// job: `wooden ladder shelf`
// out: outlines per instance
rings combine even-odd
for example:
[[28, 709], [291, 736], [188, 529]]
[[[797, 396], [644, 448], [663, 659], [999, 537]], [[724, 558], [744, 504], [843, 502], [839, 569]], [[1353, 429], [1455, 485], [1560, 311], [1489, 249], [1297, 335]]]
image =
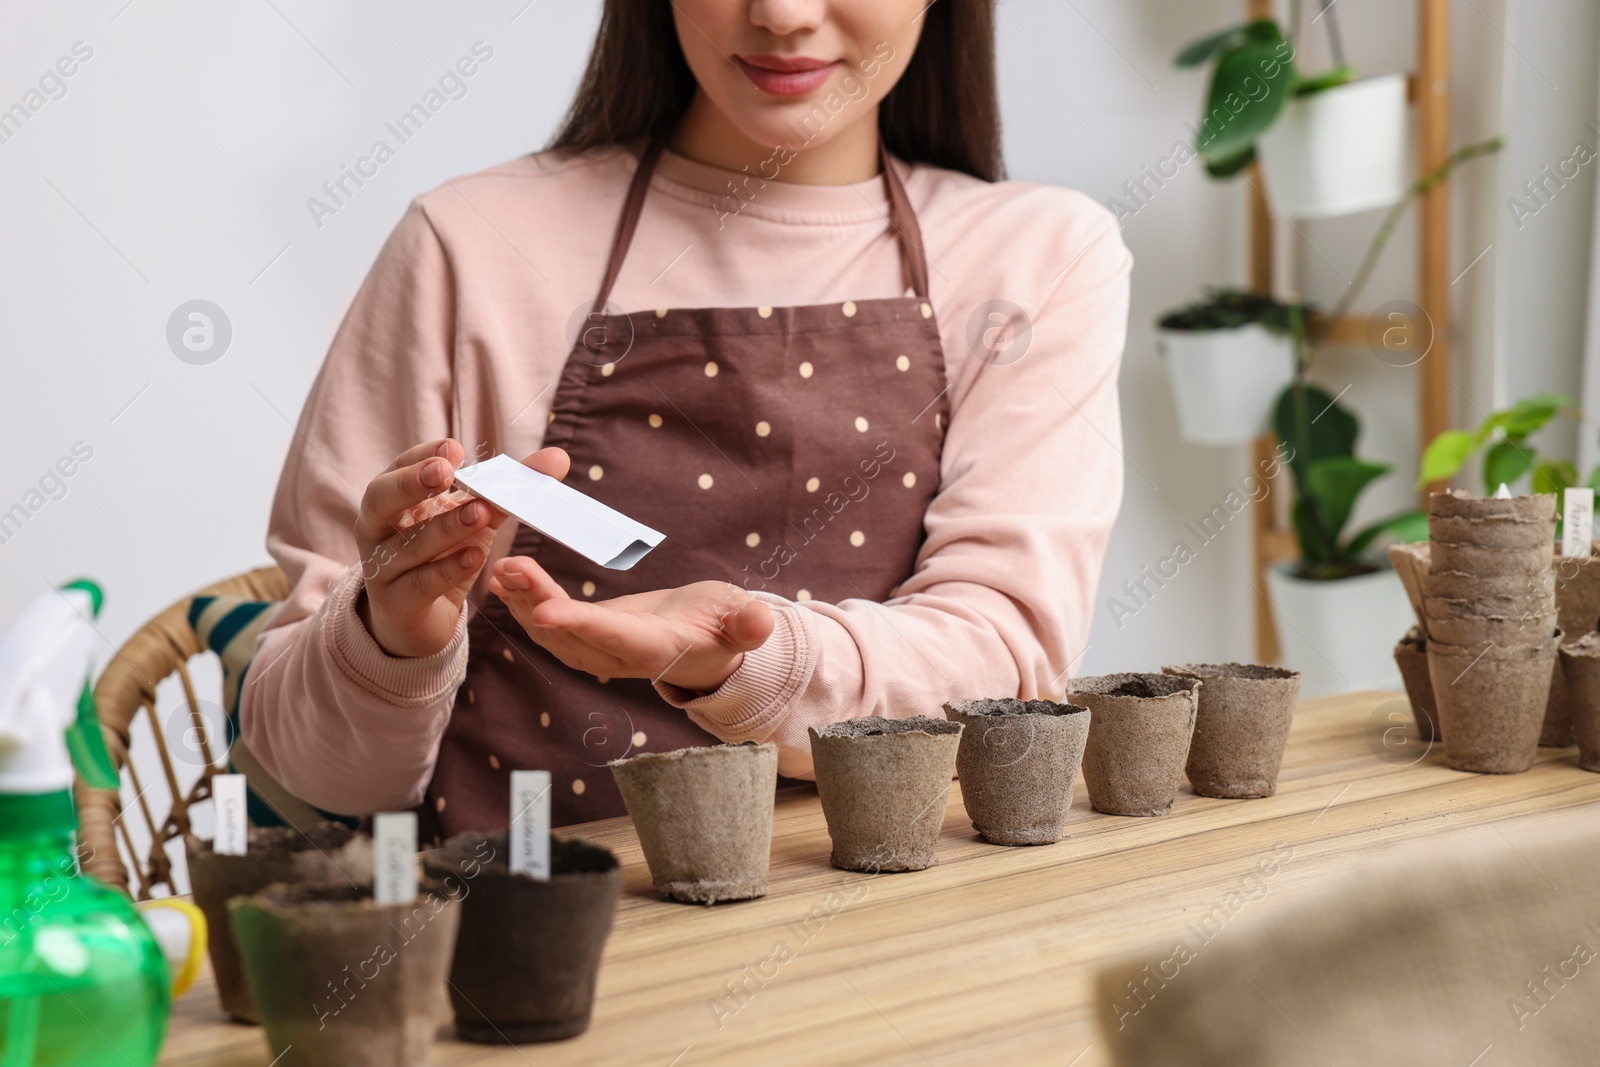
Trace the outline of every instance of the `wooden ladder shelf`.
[[[1433, 325], [1431, 347], [1420, 362], [1418, 458], [1430, 440], [1448, 427], [1451, 372], [1449, 278], [1449, 184], [1446, 180], [1422, 195], [1418, 203], [1419, 239], [1418, 306]], [[1415, 107], [1419, 174], [1427, 174], [1443, 164], [1450, 154], [1450, 10], [1448, 0], [1417, 0], [1419, 22], [1417, 67], [1410, 80], [1410, 98]], [[1299, 550], [1293, 531], [1278, 522], [1277, 492], [1267, 494], [1252, 506], [1253, 583], [1256, 590], [1255, 639], [1257, 662], [1275, 663], [1281, 655], [1265, 577], [1270, 566], [1296, 558]], [[1271, 294], [1275, 291], [1273, 210], [1265, 194], [1259, 162], [1247, 170], [1250, 284], [1255, 291]], [[1368, 324], [1364, 318], [1352, 317], [1335, 325], [1329, 339], [1332, 344], [1364, 344]], [[1273, 455], [1277, 441], [1266, 434], [1252, 444], [1253, 470], [1263, 470]], [[1248, 18], [1275, 18], [1275, 0], [1246, 0]], [[1287, 471], [1276, 476], [1287, 480]]]

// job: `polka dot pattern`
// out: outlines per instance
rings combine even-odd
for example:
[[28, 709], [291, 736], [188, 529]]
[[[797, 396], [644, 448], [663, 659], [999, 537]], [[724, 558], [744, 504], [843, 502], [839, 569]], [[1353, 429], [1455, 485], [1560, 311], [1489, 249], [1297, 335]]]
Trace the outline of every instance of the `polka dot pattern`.
[[[617, 597], [704, 577], [811, 605], [858, 597], [882, 601], [913, 567], [924, 506], [938, 486], [938, 438], [950, 400], [928, 308], [921, 297], [848, 301], [801, 306], [643, 310], [631, 316], [636, 333], [626, 359], [616, 350], [573, 360], [540, 401], [556, 416], [545, 443], [562, 446], [575, 458], [569, 483], [669, 535], [666, 543], [631, 572], [605, 570], [527, 530], [515, 530], [520, 551], [541, 561], [558, 584], [584, 603]], [[601, 678], [566, 665], [530, 640], [493, 599], [504, 638], [485, 625], [475, 628], [465, 713], [455, 716], [439, 765], [443, 773], [427, 799], [451, 798], [438, 823], [450, 833], [502, 816], [505, 776], [512, 768], [545, 767], [555, 778], [554, 804], [562, 819], [577, 822], [621, 813], [621, 802], [604, 762], [648, 751], [669, 751], [704, 739], [682, 714], [662, 705], [648, 678]], [[661, 583], [680, 559], [697, 568], [690, 579]], [[495, 446], [514, 453], [529, 443], [514, 439]]]

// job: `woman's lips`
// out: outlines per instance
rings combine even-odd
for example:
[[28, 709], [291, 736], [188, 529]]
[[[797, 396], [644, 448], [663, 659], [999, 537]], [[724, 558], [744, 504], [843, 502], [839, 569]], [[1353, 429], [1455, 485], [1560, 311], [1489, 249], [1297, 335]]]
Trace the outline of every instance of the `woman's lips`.
[[756, 56], [736, 56], [735, 61], [742, 73], [761, 91], [778, 96], [793, 96], [808, 93], [822, 85], [839, 65], [839, 60], [828, 61], [805, 57]]

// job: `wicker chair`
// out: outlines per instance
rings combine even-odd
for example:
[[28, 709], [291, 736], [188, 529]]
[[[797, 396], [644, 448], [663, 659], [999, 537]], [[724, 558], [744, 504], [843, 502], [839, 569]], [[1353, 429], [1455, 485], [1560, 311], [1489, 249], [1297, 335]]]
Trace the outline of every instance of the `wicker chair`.
[[[157, 887], [176, 892], [166, 846], [172, 840], [186, 838], [190, 831], [189, 809], [211, 797], [211, 776], [227, 772], [228, 752], [216, 751], [187, 668], [188, 659], [206, 650], [188, 622], [189, 597], [185, 597], [148, 621], [121, 648], [106, 667], [95, 688], [98, 712], [108, 751], [119, 770], [126, 769], [151, 840], [149, 854], [141, 863], [122, 815], [118, 791], [91, 789], [80, 781], [75, 786], [85, 871], [141, 900], [150, 899]], [[205, 764], [198, 781], [186, 792], [180, 787], [161, 721], [156, 714], [156, 685], [173, 673], [178, 674]], [[158, 819], [146, 795], [145, 777], [129, 761], [130, 732], [140, 710], [146, 713], [172, 800], [169, 812]], [[291, 587], [281, 568], [264, 567], [221, 581], [191, 595], [240, 596], [265, 602], [286, 599]], [[119, 838], [127, 853], [137, 887], [133, 887], [118, 847]]]

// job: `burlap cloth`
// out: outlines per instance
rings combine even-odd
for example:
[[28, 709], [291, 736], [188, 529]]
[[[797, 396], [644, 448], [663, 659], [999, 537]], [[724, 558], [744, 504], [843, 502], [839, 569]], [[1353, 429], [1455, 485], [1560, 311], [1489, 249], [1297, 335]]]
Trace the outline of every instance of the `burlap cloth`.
[[[1174, 911], [1173, 929], [1184, 929], [1192, 955], [1179, 965], [1169, 940], [1104, 971], [1097, 982], [1102, 1028], [1119, 1066], [1286, 1067], [1341, 1065], [1575, 1065], [1600, 1063], [1600, 825], [1567, 814], [1444, 839], [1359, 868], [1355, 875], [1260, 921], [1246, 915], [1200, 946]], [[1139, 984], [1142, 1000], [1128, 990], [1129, 981]]]

